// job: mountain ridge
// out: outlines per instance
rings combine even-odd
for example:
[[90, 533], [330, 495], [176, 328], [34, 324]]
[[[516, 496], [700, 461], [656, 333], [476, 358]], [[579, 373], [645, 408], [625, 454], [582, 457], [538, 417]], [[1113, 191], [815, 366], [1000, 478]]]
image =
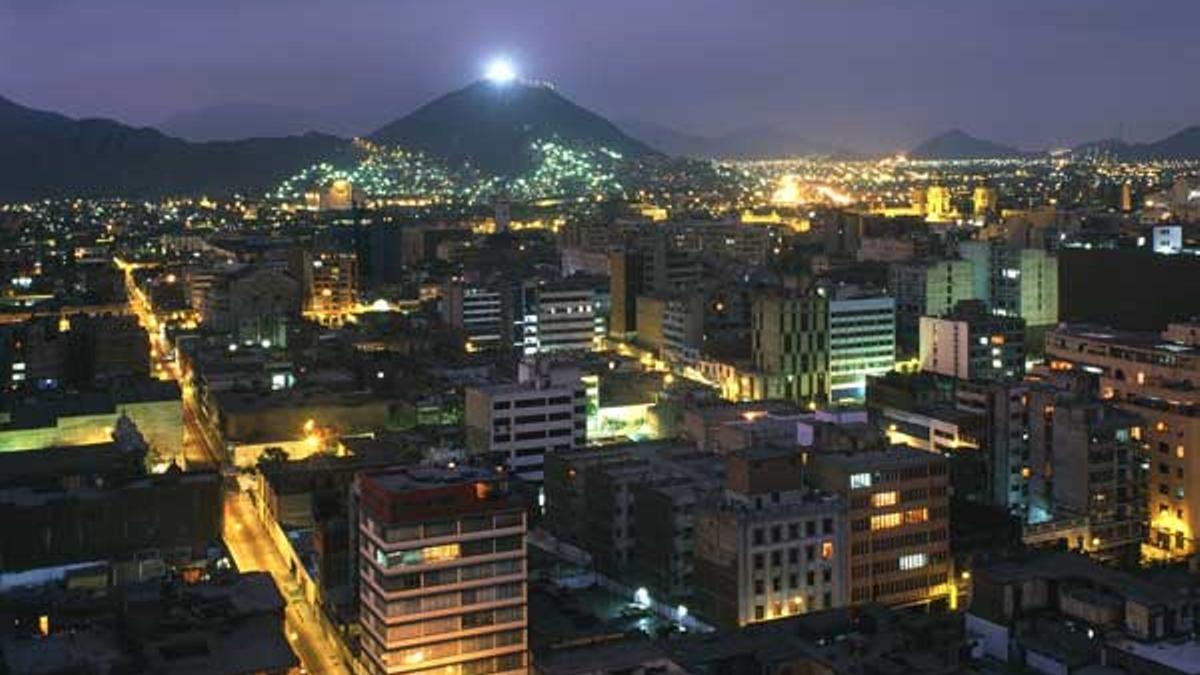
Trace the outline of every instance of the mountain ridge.
[[71, 118], [58, 113], [29, 108], [6, 98], [0, 98], [0, 200], [13, 201], [53, 197], [163, 196], [181, 194], [225, 194], [263, 190], [305, 165], [353, 152], [349, 141], [337, 137], [313, 133], [296, 136], [193, 143], [169, 136], [149, 127], [134, 127], [104, 118]]
[[927, 160], [1014, 158], [1030, 155], [1017, 148], [974, 136], [956, 128], [931, 137], [911, 149], [907, 154], [910, 159]]
[[498, 175], [515, 175], [530, 168], [529, 146], [534, 140], [554, 138], [603, 146], [626, 156], [656, 155], [656, 150], [626, 134], [610, 121], [576, 104], [546, 84], [519, 82], [503, 84], [482, 80], [439, 97], [367, 135], [374, 142], [418, 151], [450, 163], [468, 162], [484, 171]]

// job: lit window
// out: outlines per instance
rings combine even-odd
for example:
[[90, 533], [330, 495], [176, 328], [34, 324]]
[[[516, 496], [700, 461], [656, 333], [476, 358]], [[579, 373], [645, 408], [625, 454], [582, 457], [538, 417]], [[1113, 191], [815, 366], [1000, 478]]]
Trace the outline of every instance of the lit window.
[[899, 558], [899, 568], [902, 570], [913, 570], [925, 567], [928, 563], [928, 558], [926, 553], [918, 553], [916, 554], [904, 555]]
[[18, 372], [26, 370], [26, 362], [13, 362], [12, 365], [12, 370]]
[[928, 521], [928, 508], [918, 508], [904, 512], [904, 523], [907, 524], [923, 523]]
[[871, 474], [869, 473], [861, 473], [857, 474], [850, 475], [850, 489], [868, 488], [872, 485]]
[[1176, 455], [1178, 459], [1185, 459], [1185, 449], [1183, 445], [1179, 445], [1176, 449]]
[[903, 516], [901, 512], [890, 513], [872, 516], [870, 520], [870, 528], [872, 531], [896, 527], [902, 524]]
[[821, 558], [825, 560], [828, 560], [832, 558], [834, 554], [834, 548], [833, 543], [829, 541], [822, 542]]
[[871, 498], [872, 506], [877, 507], [894, 506], [898, 501], [898, 494], [894, 491], [875, 493]]

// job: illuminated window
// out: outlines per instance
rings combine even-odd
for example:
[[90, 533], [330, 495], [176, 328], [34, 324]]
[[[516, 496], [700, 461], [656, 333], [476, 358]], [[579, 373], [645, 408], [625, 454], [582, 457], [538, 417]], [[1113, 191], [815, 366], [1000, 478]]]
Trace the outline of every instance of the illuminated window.
[[894, 491], [875, 493], [871, 498], [872, 506], [877, 507], [894, 506], [898, 501], [898, 493]]
[[1138, 372], [1136, 378], [1137, 384], [1141, 385], [1145, 384], [1145, 372]]
[[1179, 445], [1176, 449], [1176, 455], [1178, 459], [1185, 459], [1185, 449], [1183, 445]]
[[923, 523], [928, 521], [928, 508], [920, 508], [918, 509], [914, 509], [904, 512], [904, 523], [907, 524]]
[[828, 560], [832, 558], [834, 554], [834, 548], [833, 543], [829, 541], [824, 541], [822, 545], [821, 555], [823, 560]]
[[904, 555], [899, 558], [899, 568], [902, 570], [913, 570], [925, 567], [928, 563], [928, 558], [926, 553], [918, 553], [916, 554]]
[[871, 473], [858, 473], [850, 476], [850, 489], [866, 488], [872, 486]]
[[426, 547], [421, 552], [424, 563], [435, 563], [458, 559], [460, 555], [459, 545], [456, 543], [438, 546]]
[[1160, 433], [1168, 431], [1168, 426], [1166, 422], [1160, 419], [1155, 425], [1155, 430]]
[[891, 513], [872, 516], [870, 520], [870, 528], [872, 531], [896, 527], [902, 524], [904, 515], [900, 512]]

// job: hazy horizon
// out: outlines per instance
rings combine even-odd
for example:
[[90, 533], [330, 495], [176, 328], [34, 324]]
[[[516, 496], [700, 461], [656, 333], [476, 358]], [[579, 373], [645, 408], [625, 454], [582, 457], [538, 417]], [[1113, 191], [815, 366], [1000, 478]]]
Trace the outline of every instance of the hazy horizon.
[[29, 106], [81, 117], [108, 117], [139, 126], [158, 126], [175, 114], [236, 102], [254, 102], [317, 114], [339, 133], [365, 133], [477, 78], [489, 57], [508, 54], [525, 77], [552, 81], [566, 97], [619, 123], [631, 120], [707, 137], [767, 126], [821, 143], [871, 153], [902, 149], [952, 128], [1028, 150], [1118, 136], [1133, 141], [1155, 140], [1200, 122], [1200, 91], [1187, 86], [1200, 53], [1190, 28], [1200, 22], [1200, 4], [1177, 0], [1146, 2], [1133, 7], [1107, 0], [1021, 0], [809, 2], [668, 0], [567, 3], [539, 0], [504, 3], [455, 0], [413, 2], [305, 0], [196, 1], [109, 0], [102, 4], [73, 0], [7, 0], [0, 12], [0, 95]]

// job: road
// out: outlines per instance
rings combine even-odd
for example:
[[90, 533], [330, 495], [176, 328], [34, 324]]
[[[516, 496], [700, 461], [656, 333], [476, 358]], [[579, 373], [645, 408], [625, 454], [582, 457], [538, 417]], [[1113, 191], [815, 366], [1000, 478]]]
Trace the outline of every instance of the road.
[[[150, 263], [130, 263], [117, 259], [113, 261], [123, 274], [126, 293], [130, 310], [138, 319], [140, 325], [146, 330], [149, 340], [152, 371], [154, 376], [163, 380], [176, 380], [182, 386], [178, 364], [174, 357], [172, 345], [166, 340], [159, 321], [147, 296], [137, 285], [134, 276], [135, 270], [155, 265]], [[194, 413], [194, 402], [189, 401], [186, 392], [183, 397], [184, 417], [184, 430], [180, 455], [174, 458], [179, 465], [186, 470], [217, 469], [220, 463], [220, 454], [214, 451]]]
[[[343, 665], [335, 639], [327, 638], [313, 609], [304, 599], [287, 566], [246, 494], [238, 490], [227, 490], [224, 499], [224, 541], [239, 571], [268, 571], [286, 602], [285, 627], [289, 641], [308, 673], [323, 675], [349, 675], [350, 669]], [[133, 272], [144, 265], [118, 260], [113, 261], [124, 274], [129, 306], [149, 336], [152, 366], [155, 376], [161, 379], [178, 381], [181, 389], [184, 427], [181, 455], [175, 459], [187, 470], [221, 468], [225, 454], [205, 421], [190, 383], [183, 375], [148, 298], [135, 283]]]
[[225, 499], [224, 538], [239, 571], [266, 571], [271, 574], [287, 603], [285, 628], [292, 647], [309, 673], [325, 675], [350, 674], [350, 670], [342, 663], [336, 644], [324, 634], [312, 609], [303, 599], [299, 587], [292, 579], [286, 563], [279, 553], [245, 493], [238, 491], [227, 491]]

